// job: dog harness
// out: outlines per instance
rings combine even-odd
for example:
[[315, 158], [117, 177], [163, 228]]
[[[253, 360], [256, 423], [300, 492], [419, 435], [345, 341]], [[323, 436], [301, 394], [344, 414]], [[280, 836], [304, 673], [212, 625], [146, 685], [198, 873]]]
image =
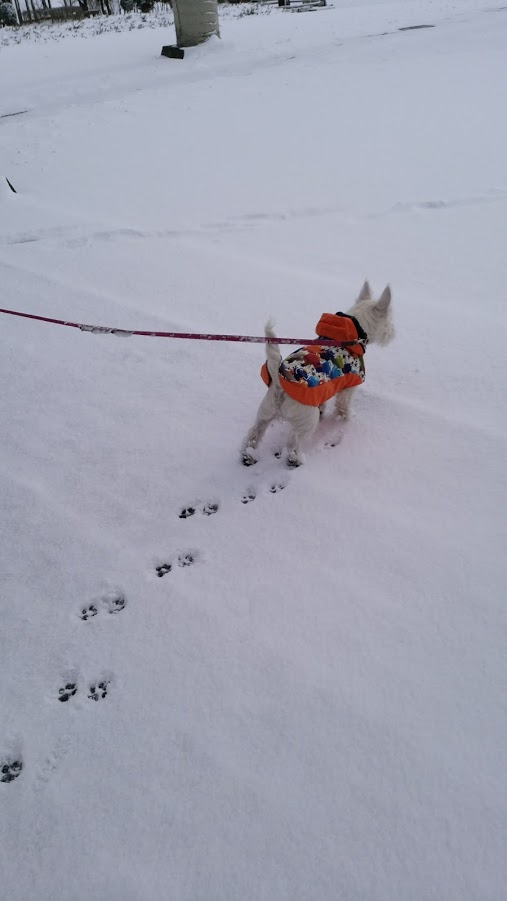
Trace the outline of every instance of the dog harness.
[[[316, 326], [317, 337], [337, 341], [336, 345], [312, 345], [300, 348], [281, 361], [279, 372], [279, 379], [282, 389], [293, 399], [306, 405], [320, 406], [341, 390], [362, 384], [365, 377], [365, 370], [363, 357], [367, 342], [367, 336], [355, 317], [340, 312], [335, 314], [323, 314]], [[266, 362], [261, 368], [261, 376], [266, 385], [270, 386], [271, 380]]]

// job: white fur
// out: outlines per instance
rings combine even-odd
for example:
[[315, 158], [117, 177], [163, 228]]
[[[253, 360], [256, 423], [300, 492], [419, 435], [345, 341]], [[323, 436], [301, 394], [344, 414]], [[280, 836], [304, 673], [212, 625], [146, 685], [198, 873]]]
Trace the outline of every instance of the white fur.
[[[279, 346], [273, 343], [266, 343], [267, 367], [272, 380], [267, 392], [258, 410], [255, 423], [246, 436], [241, 448], [242, 461], [246, 466], [257, 462], [254, 453], [262, 439], [268, 426], [276, 419], [286, 420], [290, 425], [291, 429], [287, 444], [288, 457], [287, 462], [290, 467], [297, 467], [303, 462], [300, 445], [314, 433], [319, 420], [319, 408], [302, 404], [289, 397], [282, 389], [279, 382], [279, 368], [281, 361]], [[391, 316], [391, 292], [389, 286], [385, 288], [380, 298], [376, 301], [372, 299], [370, 287], [366, 280], [356, 301], [347, 312], [356, 318], [368, 336], [369, 343], [386, 345], [394, 338], [394, 329]], [[356, 388], [348, 388], [338, 392], [334, 397], [335, 415], [342, 419], [348, 418], [351, 399]], [[273, 324], [270, 320], [265, 327], [265, 337], [276, 337], [273, 330]]]

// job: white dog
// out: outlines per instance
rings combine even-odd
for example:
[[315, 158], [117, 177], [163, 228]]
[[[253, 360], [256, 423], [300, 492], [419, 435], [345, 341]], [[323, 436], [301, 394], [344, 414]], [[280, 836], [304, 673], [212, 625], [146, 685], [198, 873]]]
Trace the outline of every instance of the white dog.
[[[256, 462], [255, 452], [269, 424], [276, 419], [288, 420], [292, 428], [287, 445], [288, 454], [287, 463], [289, 467], [297, 467], [303, 462], [300, 448], [303, 441], [311, 436], [316, 428], [325, 401], [335, 396], [335, 414], [342, 419], [347, 419], [353, 393], [364, 378], [363, 354], [368, 343], [386, 345], [395, 337], [391, 314], [391, 292], [388, 285], [378, 300], [372, 299], [369, 283], [365, 282], [356, 301], [347, 314], [324, 314], [319, 321], [316, 331], [319, 337], [335, 341], [334, 345], [312, 345], [299, 349], [283, 361], [278, 344], [266, 343], [266, 362], [261, 373], [264, 380], [269, 387], [258, 411], [255, 423], [248, 433], [241, 447], [241, 457], [244, 465], [249, 466]], [[264, 333], [267, 337], [276, 338], [271, 322], [267, 322]]]

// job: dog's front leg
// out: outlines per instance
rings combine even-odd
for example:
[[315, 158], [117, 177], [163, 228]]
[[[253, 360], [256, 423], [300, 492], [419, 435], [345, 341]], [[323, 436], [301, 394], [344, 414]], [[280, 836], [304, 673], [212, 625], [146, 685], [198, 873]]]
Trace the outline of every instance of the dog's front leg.
[[285, 400], [284, 414], [285, 418], [292, 424], [292, 430], [287, 443], [288, 455], [287, 460], [287, 464], [291, 469], [300, 466], [303, 461], [301, 453], [301, 444], [312, 435], [316, 428], [319, 421], [319, 408], [301, 404], [289, 398]]
[[335, 397], [335, 405], [334, 410], [335, 414], [339, 419], [346, 420], [349, 418], [350, 412], [350, 406], [353, 394], [357, 388], [353, 387], [340, 390]]

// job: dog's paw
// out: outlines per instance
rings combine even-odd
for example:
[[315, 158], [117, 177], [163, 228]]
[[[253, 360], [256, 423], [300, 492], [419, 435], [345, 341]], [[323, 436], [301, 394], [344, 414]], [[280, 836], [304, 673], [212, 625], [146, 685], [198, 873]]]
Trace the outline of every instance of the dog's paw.
[[250, 449], [247, 449], [241, 453], [241, 461], [244, 466], [251, 466], [256, 464], [257, 460]]
[[289, 469], [293, 469], [297, 468], [303, 464], [303, 460], [296, 454], [292, 452], [287, 456], [287, 466]]

